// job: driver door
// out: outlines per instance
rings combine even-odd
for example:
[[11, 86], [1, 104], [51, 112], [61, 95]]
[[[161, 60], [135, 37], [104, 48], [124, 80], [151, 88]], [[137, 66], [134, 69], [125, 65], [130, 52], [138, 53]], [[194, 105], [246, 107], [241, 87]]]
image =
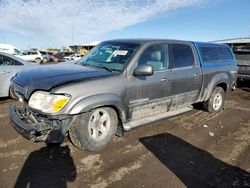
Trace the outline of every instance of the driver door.
[[143, 64], [147, 64], [152, 66], [154, 71], [152, 76], [133, 76], [129, 82], [127, 89], [128, 113], [128, 120], [136, 120], [144, 118], [150, 116], [159, 114], [168, 111], [169, 107], [169, 101], [167, 97], [171, 94], [171, 88], [172, 88], [170, 80], [171, 80], [171, 72], [168, 68], [169, 64], [168, 45], [166, 44], [153, 44], [148, 47], [143, 51], [138, 60], [138, 66]]

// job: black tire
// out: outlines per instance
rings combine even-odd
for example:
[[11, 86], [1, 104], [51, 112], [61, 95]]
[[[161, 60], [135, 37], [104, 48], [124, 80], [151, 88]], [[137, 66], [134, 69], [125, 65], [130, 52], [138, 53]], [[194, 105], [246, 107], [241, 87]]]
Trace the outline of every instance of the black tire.
[[225, 93], [224, 89], [220, 87], [216, 87], [212, 93], [208, 101], [204, 102], [203, 101], [203, 106], [204, 110], [208, 111], [209, 112], [218, 112], [222, 110], [223, 110], [224, 106], [225, 98]]
[[9, 91], [9, 95], [12, 99], [17, 100], [18, 100], [18, 97], [15, 93], [13, 87], [10, 86]]
[[[103, 107], [101, 108], [97, 108], [90, 111], [91, 112], [84, 113], [78, 116], [74, 121], [69, 131], [69, 135], [70, 139], [74, 145], [78, 148], [83, 150], [84, 149], [90, 151], [99, 151], [104, 149], [112, 139], [115, 134], [117, 128], [118, 120], [116, 112], [111, 108], [107, 107]], [[101, 118], [105, 116], [107, 115], [107, 120], [105, 120], [102, 124], [101, 122]], [[106, 132], [104, 133], [101, 132], [100, 127], [106, 127]], [[97, 122], [95, 118], [99, 118]], [[94, 128], [93, 129], [90, 127], [94, 126]], [[99, 130], [96, 132], [97, 128]], [[99, 138], [94, 138], [96, 136]], [[93, 133], [95, 132], [96, 134]]]

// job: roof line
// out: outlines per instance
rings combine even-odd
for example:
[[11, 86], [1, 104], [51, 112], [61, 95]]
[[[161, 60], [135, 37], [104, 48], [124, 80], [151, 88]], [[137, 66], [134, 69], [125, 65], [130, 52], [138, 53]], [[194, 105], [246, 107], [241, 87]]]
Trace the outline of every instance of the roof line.
[[249, 39], [250, 39], [250, 37], [241, 37], [237, 38], [233, 38], [229, 39], [218, 40], [210, 41], [213, 42], [218, 42], [222, 41], [235, 40]]

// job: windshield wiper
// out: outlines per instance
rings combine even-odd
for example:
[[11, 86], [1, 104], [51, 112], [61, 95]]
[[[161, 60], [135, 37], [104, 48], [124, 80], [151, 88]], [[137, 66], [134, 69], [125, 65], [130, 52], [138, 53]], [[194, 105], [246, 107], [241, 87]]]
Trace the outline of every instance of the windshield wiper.
[[113, 70], [107, 67], [103, 66], [96, 66], [96, 67], [105, 69], [106, 70], [110, 72], [113, 72]]
[[90, 66], [99, 68], [104, 69], [110, 72], [113, 72], [113, 70], [107, 67], [99, 65], [89, 64], [84, 64], [84, 63], [81, 65], [86, 66]]

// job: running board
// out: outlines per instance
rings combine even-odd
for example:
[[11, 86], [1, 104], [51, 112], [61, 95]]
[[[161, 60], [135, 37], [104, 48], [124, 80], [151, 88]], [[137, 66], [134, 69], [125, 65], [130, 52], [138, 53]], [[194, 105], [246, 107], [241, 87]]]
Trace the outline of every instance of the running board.
[[192, 110], [193, 109], [192, 105], [191, 107], [187, 107], [172, 111], [166, 112], [165, 113], [150, 117], [148, 117], [138, 120], [132, 120], [129, 122], [125, 124], [123, 124], [123, 127], [125, 131], [128, 131], [134, 128], [141, 126], [158, 121], [164, 119], [181, 114]]

